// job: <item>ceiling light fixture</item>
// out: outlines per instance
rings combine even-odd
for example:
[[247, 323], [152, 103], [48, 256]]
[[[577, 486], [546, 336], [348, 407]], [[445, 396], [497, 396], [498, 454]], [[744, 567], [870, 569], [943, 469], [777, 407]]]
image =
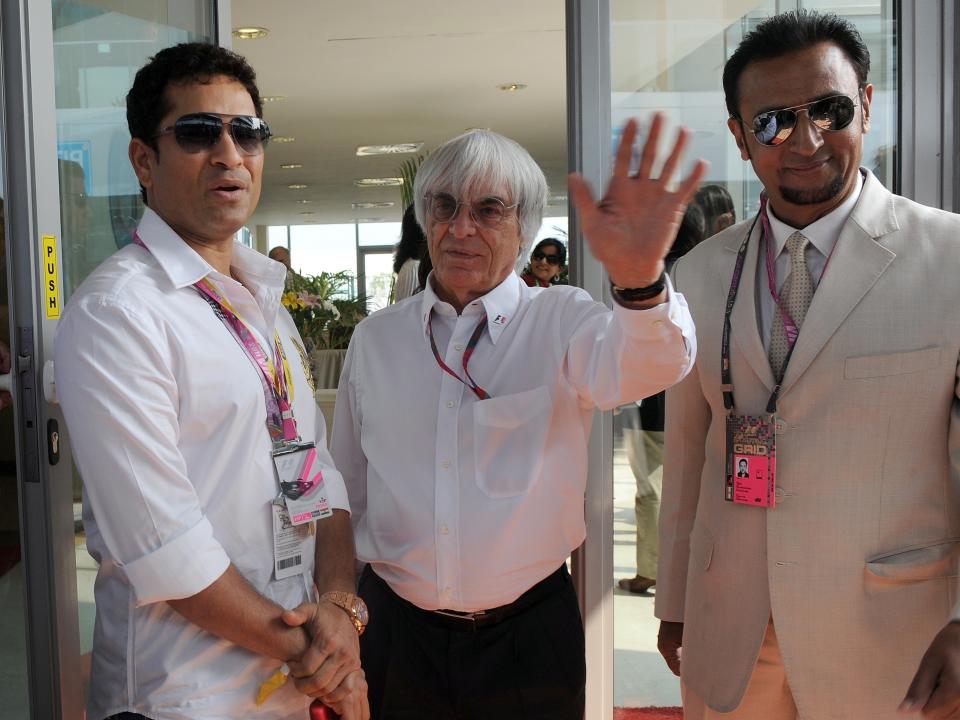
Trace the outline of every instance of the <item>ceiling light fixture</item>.
[[308, 185], [300, 183], [294, 183], [287, 186], [289, 189], [296, 190], [304, 189], [308, 187]]
[[387, 187], [402, 186], [404, 181], [402, 177], [384, 177], [382, 178], [364, 178], [354, 180], [354, 185], [358, 187]]
[[232, 37], [243, 40], [259, 39], [265, 37], [269, 34], [269, 30], [262, 27], [251, 26], [247, 27], [241, 27], [235, 28], [232, 32]]
[[419, 151], [423, 146], [424, 142], [414, 142], [410, 143], [383, 144], [358, 146], [356, 150], [356, 156], [362, 156], [387, 155], [394, 154], [413, 153]]
[[384, 202], [353, 202], [351, 206], [353, 210], [365, 209], [388, 208], [392, 207], [396, 204], [391, 201], [386, 201]]
[[261, 96], [261, 101], [264, 103], [269, 103], [285, 101], [287, 96], [281, 95], [267, 95], [265, 96]]
[[309, 204], [313, 202], [313, 200], [309, 199], [298, 199], [295, 201], [299, 204]]
[[291, 136], [283, 136], [275, 135], [270, 137], [270, 143], [281, 143], [279, 144], [291, 143], [295, 141], [295, 137]]
[[298, 163], [286, 163], [280, 165], [281, 169], [298, 169], [303, 167], [303, 165]]
[[516, 92], [527, 88], [527, 84], [517, 83], [508, 83], [506, 84], [502, 84], [497, 86], [500, 90], [508, 92]]
[[306, 216], [313, 215], [316, 213], [312, 211], [301, 211], [300, 213], [299, 211], [299, 215]]
[[559, 205], [567, 202], [567, 195], [555, 195], [549, 197], [547, 205]]
[[368, 217], [358, 218], [354, 221], [357, 223], [369, 223], [382, 222], [382, 218]]

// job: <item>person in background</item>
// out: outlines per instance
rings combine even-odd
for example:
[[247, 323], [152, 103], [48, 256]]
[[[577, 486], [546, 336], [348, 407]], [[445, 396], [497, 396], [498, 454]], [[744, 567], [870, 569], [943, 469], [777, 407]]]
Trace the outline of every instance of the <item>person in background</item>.
[[378, 311], [359, 324], [352, 338], [338, 390], [331, 450], [348, 486], [360, 561], [367, 564], [358, 587], [374, 618], [360, 642], [373, 718], [497, 718], [501, 720], [583, 720], [585, 694], [584, 632], [565, 558], [584, 540], [587, 440], [595, 408], [608, 409], [659, 391], [684, 375], [696, 352], [684, 301], [672, 291], [663, 264], [684, 209], [706, 167], [702, 161], [674, 191], [672, 179], [690, 135], [683, 130], [659, 177], [650, 177], [664, 117], [657, 115], [649, 130], [638, 173], [628, 174], [638, 126], [627, 123], [606, 196], [597, 204], [583, 178], [571, 177], [571, 193], [593, 253], [610, 274], [614, 303], [611, 310], [577, 287], [529, 288], [513, 270], [540, 228], [547, 197], [546, 179], [530, 154], [515, 142], [489, 130], [473, 130], [434, 149], [418, 170], [414, 192], [417, 216], [426, 233], [434, 268], [420, 296]]
[[291, 269], [291, 259], [289, 249], [285, 246], [276, 246], [269, 251], [268, 257], [273, 260], [279, 262], [285, 266], [289, 272]]
[[401, 225], [401, 237], [395, 248], [393, 268], [395, 275], [393, 288], [391, 294], [391, 302], [396, 303], [418, 292], [420, 286], [418, 271], [422, 258], [426, 255], [427, 245], [425, 236], [416, 218], [414, 207], [411, 203], [404, 213]]
[[[252, 67], [240, 56], [214, 44], [186, 43], [161, 50], [138, 72], [127, 98], [130, 160], [147, 202], [133, 242], [106, 259], [70, 297], [55, 337], [55, 373], [71, 449], [84, 484], [83, 513], [89, 551], [99, 565], [95, 587], [96, 617], [87, 717], [162, 720], [266, 717], [303, 720], [313, 694], [349, 720], [368, 718], [358, 639], [362, 604], [355, 597], [354, 554], [346, 490], [326, 448], [324, 424], [303, 365], [295, 360], [301, 340], [291, 317], [280, 304], [286, 268], [235, 241], [235, 232], [247, 223], [259, 200], [266, 144], [270, 137]], [[289, 528], [290, 503], [280, 494], [283, 480], [307, 475], [320, 493], [302, 504], [299, 528]], [[258, 688], [285, 663], [294, 677], [257, 708]]]
[[[662, 487], [662, 468], [664, 443], [664, 418], [665, 394], [662, 392], [638, 402], [622, 406], [618, 412], [629, 463], [636, 482], [635, 507], [636, 531], [636, 574], [632, 577], [622, 578], [617, 582], [620, 588], [632, 593], [643, 594], [656, 585], [658, 554], [658, 519], [660, 510]], [[675, 239], [665, 259], [667, 270], [671, 270], [675, 261], [694, 248], [704, 237], [704, 217], [700, 208], [692, 202], [687, 207]]]
[[566, 246], [556, 238], [546, 238], [537, 243], [531, 254], [529, 263], [520, 276], [530, 287], [548, 287], [556, 283], [561, 274], [566, 268]]
[[710, 237], [732, 225], [736, 222], [736, 214], [732, 198], [724, 185], [710, 184], [701, 187], [694, 196], [693, 203], [700, 207], [705, 217], [705, 237]]

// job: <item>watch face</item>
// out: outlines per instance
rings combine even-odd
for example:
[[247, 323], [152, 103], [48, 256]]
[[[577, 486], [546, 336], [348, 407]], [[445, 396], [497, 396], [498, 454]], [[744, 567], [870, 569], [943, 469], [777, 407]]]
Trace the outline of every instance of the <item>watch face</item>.
[[363, 600], [359, 598], [355, 598], [352, 608], [358, 621], [364, 626], [368, 623], [369, 615], [368, 610]]

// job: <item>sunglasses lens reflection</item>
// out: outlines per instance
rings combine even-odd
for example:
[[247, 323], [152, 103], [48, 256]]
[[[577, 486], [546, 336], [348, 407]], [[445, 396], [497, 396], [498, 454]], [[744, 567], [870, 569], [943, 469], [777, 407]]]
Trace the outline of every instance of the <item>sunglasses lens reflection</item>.
[[[222, 119], [214, 115], [198, 114], [180, 117], [174, 124], [174, 135], [178, 144], [185, 152], [196, 153], [213, 148], [219, 142], [223, 132], [224, 124]], [[231, 119], [229, 126], [230, 134], [240, 150], [247, 154], [260, 154], [270, 136], [268, 125], [258, 118], [241, 116]]]
[[758, 114], [753, 121], [753, 131], [757, 141], [765, 145], [774, 146], [781, 144], [789, 138], [797, 124], [799, 110], [806, 108], [811, 121], [819, 130], [830, 131], [841, 130], [848, 127], [854, 116], [855, 104], [848, 96], [838, 96], [824, 99], [799, 108], [778, 110]]

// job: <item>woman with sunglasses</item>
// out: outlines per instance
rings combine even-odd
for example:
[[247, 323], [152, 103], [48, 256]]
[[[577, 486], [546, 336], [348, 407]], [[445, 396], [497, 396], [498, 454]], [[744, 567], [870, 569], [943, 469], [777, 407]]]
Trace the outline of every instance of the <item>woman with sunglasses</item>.
[[531, 254], [530, 261], [521, 276], [528, 286], [535, 287], [548, 287], [554, 284], [560, 284], [559, 279], [566, 268], [566, 249], [562, 242], [555, 238], [545, 238], [537, 244]]

